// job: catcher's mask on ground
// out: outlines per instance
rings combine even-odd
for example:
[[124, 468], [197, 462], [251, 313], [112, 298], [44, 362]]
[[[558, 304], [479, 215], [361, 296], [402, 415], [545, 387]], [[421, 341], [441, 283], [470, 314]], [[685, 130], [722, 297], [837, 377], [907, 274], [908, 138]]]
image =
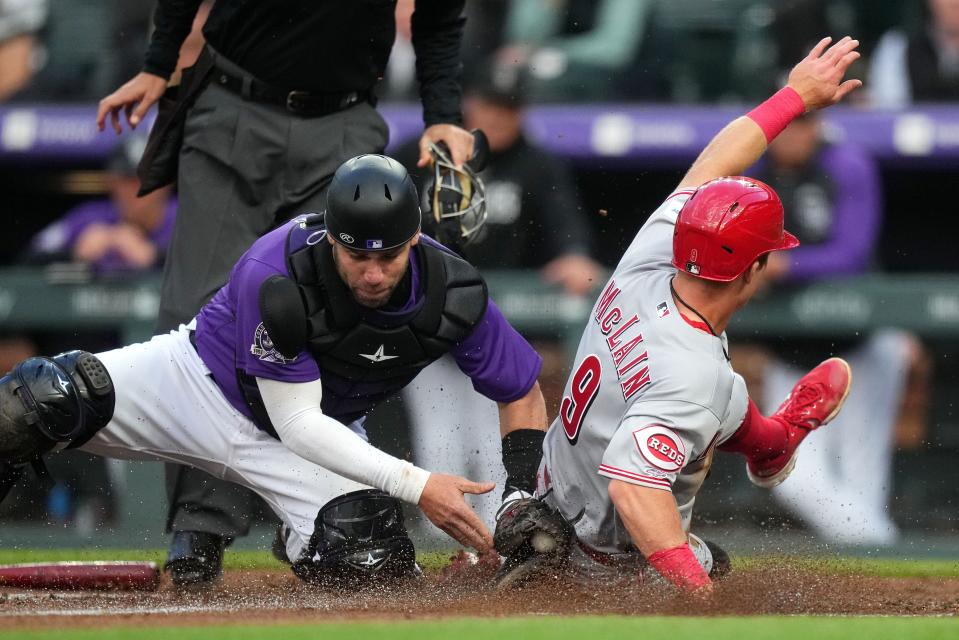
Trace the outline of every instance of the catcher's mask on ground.
[[[487, 218], [485, 187], [476, 172], [482, 169], [485, 159], [478, 153], [460, 169], [455, 167], [445, 146], [431, 143], [429, 148], [433, 158], [433, 179], [430, 188], [430, 206], [432, 215], [437, 226], [437, 236], [440, 241], [449, 244], [464, 246], [477, 239], [478, 233]], [[477, 147], [485, 142], [485, 135], [473, 133], [477, 136]]]

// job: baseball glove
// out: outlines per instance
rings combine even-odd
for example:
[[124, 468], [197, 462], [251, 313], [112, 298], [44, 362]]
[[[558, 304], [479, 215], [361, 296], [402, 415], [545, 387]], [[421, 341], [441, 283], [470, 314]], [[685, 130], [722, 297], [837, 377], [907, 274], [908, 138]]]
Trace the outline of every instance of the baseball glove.
[[498, 588], [507, 588], [519, 585], [544, 570], [558, 568], [565, 563], [575, 536], [574, 528], [559, 511], [540, 499], [529, 497], [524, 497], [506, 503], [499, 511], [494, 534], [494, 548], [507, 559], [496, 575], [495, 580]]

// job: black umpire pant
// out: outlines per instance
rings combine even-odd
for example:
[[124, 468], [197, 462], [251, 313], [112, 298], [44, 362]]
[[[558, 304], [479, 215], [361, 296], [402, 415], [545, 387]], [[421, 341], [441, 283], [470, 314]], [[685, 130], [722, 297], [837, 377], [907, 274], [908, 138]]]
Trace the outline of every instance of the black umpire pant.
[[[284, 107], [249, 101], [217, 85], [215, 80], [200, 94], [187, 117], [178, 175], [179, 208], [165, 265], [157, 330], [164, 333], [190, 320], [226, 281], [234, 264], [256, 239], [296, 215], [325, 210], [325, 189], [340, 163], [362, 153], [382, 153], [388, 141], [388, 125], [368, 102], [323, 117], [302, 117], [288, 112]], [[169, 504], [167, 531], [201, 531], [232, 538], [247, 535], [258, 498], [251, 491], [189, 467], [168, 464], [166, 469]], [[248, 74], [220, 56], [216, 65], [234, 75]]]

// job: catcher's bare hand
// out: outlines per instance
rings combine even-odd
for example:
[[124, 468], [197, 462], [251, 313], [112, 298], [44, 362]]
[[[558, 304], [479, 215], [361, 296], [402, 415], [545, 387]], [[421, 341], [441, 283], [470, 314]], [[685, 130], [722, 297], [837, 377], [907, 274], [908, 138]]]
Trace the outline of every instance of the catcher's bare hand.
[[848, 94], [863, 85], [861, 81], [855, 79], [843, 81], [846, 72], [852, 63], [861, 56], [856, 50], [860, 42], [847, 36], [830, 47], [831, 37], [823, 38], [811, 51], [808, 56], [798, 63], [789, 74], [788, 83], [800, 96], [808, 111], [818, 110], [837, 103]]
[[142, 121], [150, 107], [157, 102], [166, 90], [167, 82], [164, 78], [145, 72], [141, 72], [110, 95], [102, 99], [99, 103], [96, 121], [99, 130], [104, 131], [107, 113], [110, 115], [113, 128], [118, 135], [122, 132], [122, 128], [119, 113], [123, 108], [130, 127], [134, 129]]
[[425, 130], [419, 141], [419, 159], [417, 163], [417, 167], [424, 167], [433, 161], [429, 149], [430, 143], [437, 144], [443, 141], [449, 150], [450, 159], [457, 168], [462, 168], [463, 164], [473, 156], [475, 140], [473, 134], [463, 128], [450, 124], [437, 124], [429, 127]]
[[418, 503], [424, 514], [432, 523], [462, 544], [473, 548], [482, 553], [492, 551], [493, 540], [490, 532], [481, 520], [464, 499], [464, 494], [484, 494], [495, 488], [495, 483], [477, 483], [461, 477], [443, 474], [431, 473]]

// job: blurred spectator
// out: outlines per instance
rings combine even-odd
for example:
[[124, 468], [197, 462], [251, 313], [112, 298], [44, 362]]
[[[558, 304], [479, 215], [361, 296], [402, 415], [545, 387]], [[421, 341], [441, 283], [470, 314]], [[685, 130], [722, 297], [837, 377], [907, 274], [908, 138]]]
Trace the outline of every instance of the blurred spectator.
[[[410, 102], [418, 101], [418, 85], [415, 75], [415, 55], [413, 47], [411, 18], [415, 7], [415, 0], [398, 0], [396, 4], [396, 38], [393, 44], [384, 79], [377, 91], [380, 98], [387, 101]], [[464, 12], [466, 19], [461, 50], [463, 69], [472, 69], [478, 65], [486, 64], [492, 55], [501, 46], [503, 35], [503, 24], [510, 4], [509, 0], [487, 0], [467, 3]]]
[[[653, 0], [513, 0], [506, 17], [504, 45], [497, 54], [500, 64], [514, 64], [528, 69], [532, 80], [531, 97], [533, 101], [605, 101], [621, 99], [653, 99], [665, 96], [661, 69], [662, 47], [649, 47], [650, 18], [654, 4]], [[656, 60], [648, 59], [647, 52], [656, 55]]]
[[512, 4], [512, 0], [484, 0], [480, 2], [467, 2], [465, 12], [467, 19], [464, 32], [464, 36], [461, 55], [465, 69], [473, 69], [478, 65], [487, 63], [504, 43], [506, 18]]
[[[773, 491], [774, 497], [826, 541], [842, 544], [881, 545], [894, 543], [899, 533], [887, 510], [892, 481], [892, 456], [896, 441], [896, 428], [912, 366], [923, 361], [921, 345], [911, 334], [889, 328], [873, 333], [843, 351], [854, 372], [852, 388], [842, 412], [827, 429], [814, 431], [806, 440], [791, 477]], [[771, 283], [789, 285], [868, 271], [872, 265], [873, 254], [880, 227], [882, 206], [878, 173], [874, 161], [855, 147], [825, 142], [818, 117], [809, 114], [795, 122], [770, 145], [766, 162], [754, 174], [775, 188], [784, 202], [786, 227], [799, 237], [803, 245], [788, 254], [771, 254], [766, 271]], [[805, 369], [801, 348], [794, 349], [782, 359], [766, 348], [740, 346], [734, 350], [734, 361], [764, 411], [775, 411]]]
[[109, 90], [117, 83], [126, 80], [139, 70], [141, 61], [146, 48], [151, 27], [151, 19], [157, 0], [92, 0], [107, 7], [106, 18], [108, 24], [106, 48], [101, 50], [95, 66], [95, 72], [90, 82], [89, 89], [94, 98], [98, 98], [104, 90]]
[[71, 210], [36, 236], [29, 249], [26, 261], [33, 264], [63, 261], [88, 264], [99, 273], [155, 268], [160, 267], [170, 240], [177, 206], [170, 187], [160, 189], [142, 198], [137, 197], [139, 182], [136, 176], [136, 167], [145, 145], [145, 139], [139, 135], [125, 138], [117, 147], [106, 168], [109, 198], [84, 203]]
[[[604, 271], [591, 257], [591, 231], [570, 172], [564, 162], [527, 140], [523, 133], [526, 90], [517, 68], [481, 64], [464, 87], [464, 126], [483, 130], [490, 142], [488, 166], [479, 174], [485, 183], [488, 220], [469, 245], [459, 246], [455, 233], [436, 226], [429, 211], [431, 171], [414, 167], [417, 153], [414, 141], [400, 148], [393, 156], [409, 167], [423, 199], [425, 232], [438, 237], [483, 271], [498, 269], [537, 269], [545, 281], [562, 286], [571, 295], [587, 295], [600, 282]], [[402, 394], [410, 417], [414, 458], [418, 464], [434, 463], [441, 468], [502, 483], [505, 479], [500, 460], [499, 443], [475, 428], [476, 424], [497, 422], [497, 405], [476, 392], [465, 377], [456, 374], [456, 363], [446, 356], [420, 373]], [[539, 380], [550, 414], [555, 415], [567, 374], [568, 354], [564, 346], [550, 337], [531, 341], [544, 360]], [[497, 491], [470, 499], [480, 517], [491, 523], [500, 499]]]
[[378, 94], [383, 100], [410, 102], [418, 100], [418, 84], [416, 79], [415, 66], [416, 59], [412, 39], [412, 16], [415, 6], [415, 0], [398, 0], [396, 4], [395, 16], [396, 24], [396, 35], [387, 65], [384, 80], [378, 89]]
[[[96, 274], [117, 273], [160, 267], [171, 235], [177, 205], [169, 188], [160, 190], [144, 198], [136, 198], [139, 183], [134, 172], [145, 143], [143, 136], [132, 136], [116, 147], [105, 168], [109, 197], [83, 203], [75, 207], [35, 236], [21, 258], [21, 264], [36, 265], [64, 262], [84, 265]], [[69, 337], [12, 335], [8, 333], [0, 342], [0, 371], [8, 371], [16, 362], [39, 352], [35, 340], [40, 339], [45, 352], [57, 352], [78, 343], [76, 334]], [[107, 349], [117, 346], [114, 331], [104, 334], [89, 332], [79, 342], [86, 349]]]
[[[601, 275], [601, 266], [589, 256], [592, 249], [591, 228], [587, 220], [569, 167], [559, 158], [528, 140], [524, 134], [526, 94], [525, 77], [514, 67], [488, 64], [480, 66], [464, 87], [464, 119], [467, 127], [481, 129], [489, 139], [490, 153], [486, 168], [479, 174], [485, 183], [488, 218], [475, 241], [464, 247], [454, 245], [455, 241], [436, 228], [431, 215], [425, 215], [424, 230], [447, 242], [480, 269], [539, 269], [546, 282], [562, 285], [569, 294], [582, 295], [590, 292]], [[406, 165], [417, 182], [425, 212], [429, 211], [429, 181], [432, 171], [415, 168], [417, 150], [413, 140], [396, 151], [395, 157]]]
[[[741, 84], [746, 83], [760, 84], [763, 92], [768, 91], [770, 86], [778, 87], [785, 83], [788, 73], [795, 61], [802, 58], [826, 34], [838, 39], [846, 35], [853, 35], [862, 42], [866, 39], [860, 24], [864, 15], [868, 14], [875, 20], [877, 14], [889, 13], [889, 0], [869, 0], [868, 7], [863, 0], [789, 0], [771, 3], [773, 10], [767, 36], [772, 50], [772, 56], [767, 56], [775, 61], [773, 74], [758, 78], [747, 76], [741, 79]], [[861, 77], [865, 74], [859, 67], [863, 62], [857, 61], [849, 72], [855, 77]], [[864, 56], [874, 42], [875, 38], [863, 44]], [[850, 97], [861, 101], [858, 91]], [[759, 65], [752, 65], [754, 69]]]
[[47, 22], [39, 37], [35, 73], [30, 82], [13, 97], [20, 102], [82, 102], [96, 99], [136, 69], [146, 47], [150, 13], [155, 0], [58, 0], [50, 3]]
[[48, 7], [47, 0], [0, 0], [0, 102], [4, 101], [27, 84], [34, 73], [37, 49], [37, 34], [46, 20]]
[[783, 72], [788, 72], [796, 60], [802, 59], [815, 44], [826, 34], [838, 38], [848, 34], [856, 34], [856, 38], [862, 38], [856, 28], [857, 9], [855, 0], [793, 0], [776, 3], [774, 17], [770, 29], [776, 44], [776, 57], [777, 67]]
[[898, 29], [891, 30], [883, 35], [872, 57], [867, 85], [874, 106], [885, 108], [900, 108], [916, 102], [959, 102], [959, 0], [927, 0], [928, 17], [921, 28], [911, 33]]
[[[160, 267], [169, 241], [176, 210], [176, 203], [169, 188], [159, 190], [143, 198], [135, 197], [140, 184], [134, 172], [146, 142], [144, 136], [131, 136], [123, 140], [112, 153], [105, 168], [109, 197], [84, 203], [71, 210], [36, 236], [24, 256], [24, 261], [29, 264], [68, 262], [85, 264], [98, 274], [115, 274]], [[56, 484], [49, 492], [30, 480], [20, 482], [11, 500], [6, 500], [0, 516], [18, 519], [42, 519], [61, 524], [72, 524], [81, 535], [89, 536], [99, 527], [114, 522], [116, 502], [111, 486], [109, 468], [115, 461], [72, 450], [49, 462], [50, 473]], [[112, 332], [85, 331], [67, 336], [5, 336], [0, 343], [0, 369], [7, 371], [20, 358], [32, 356], [40, 351], [54, 353], [79, 344], [90, 351], [116, 347], [118, 337]], [[34, 340], [41, 342], [39, 350]]]
[[[762, 49], [741, 45], [741, 41], [757, 34], [759, 30], [768, 25], [771, 9], [764, 3], [753, 0], [670, 0], [657, 2], [652, 20], [651, 33], [659, 36], [653, 50], [669, 49], [661, 57], [660, 65], [668, 71], [671, 99], [676, 102], [703, 102], [740, 98], [735, 80], [741, 65], [757, 66], [772, 63], [774, 56]], [[747, 51], [748, 55], [738, 54], [739, 49]]]

